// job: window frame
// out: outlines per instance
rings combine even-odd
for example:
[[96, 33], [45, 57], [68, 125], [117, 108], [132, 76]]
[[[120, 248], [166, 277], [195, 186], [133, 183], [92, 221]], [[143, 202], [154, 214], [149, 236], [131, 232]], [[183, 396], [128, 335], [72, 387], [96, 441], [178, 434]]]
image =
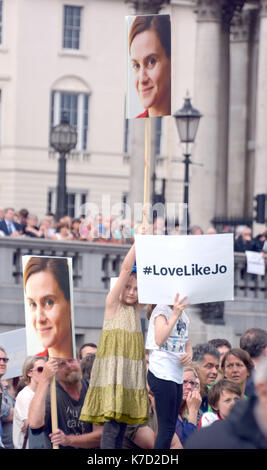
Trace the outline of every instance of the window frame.
[[[88, 190], [82, 189], [77, 189], [67, 188], [67, 214], [72, 218], [76, 218], [80, 216], [80, 209], [88, 200]], [[56, 213], [56, 209], [57, 187], [49, 187], [47, 191], [47, 213]], [[74, 204], [70, 205], [69, 197], [74, 195]], [[73, 213], [69, 210], [73, 208]]]
[[[75, 150], [78, 151], [84, 152], [89, 150], [89, 122], [90, 100], [90, 93], [76, 91], [58, 90], [52, 90], [51, 94], [50, 117], [50, 129], [60, 123], [62, 113], [65, 112], [71, 126], [76, 128], [78, 135], [77, 144]], [[76, 100], [76, 110], [73, 104]], [[69, 106], [66, 106], [69, 98]]]
[[[61, 43], [63, 51], [81, 51], [82, 45], [82, 29], [83, 13], [84, 7], [81, 5], [64, 4], [63, 7], [62, 30], [62, 43]], [[79, 27], [74, 24], [74, 14], [72, 14], [72, 24], [68, 25], [67, 22], [67, 10], [73, 11], [79, 11]], [[73, 37], [75, 31], [78, 31], [78, 39]], [[70, 34], [70, 38], [66, 38], [66, 34], [69, 30]], [[78, 41], [78, 47], [75, 47], [74, 44], [75, 40]]]

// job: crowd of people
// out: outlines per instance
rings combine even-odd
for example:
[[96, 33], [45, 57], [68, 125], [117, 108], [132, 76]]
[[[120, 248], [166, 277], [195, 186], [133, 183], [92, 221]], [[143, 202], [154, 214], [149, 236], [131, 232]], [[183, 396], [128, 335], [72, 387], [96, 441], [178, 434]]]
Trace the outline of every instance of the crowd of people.
[[12, 208], [0, 209], [0, 236], [21, 237], [26, 237], [64, 241], [68, 240], [73, 241], [101, 242], [124, 243], [133, 243], [134, 237], [134, 225], [129, 221], [120, 217], [107, 217], [103, 218], [102, 213], [91, 217], [82, 216], [79, 218], [73, 218], [67, 215], [61, 218], [57, 221], [55, 214], [49, 213], [39, 221], [37, 216], [31, 213], [26, 209], [22, 209], [17, 212]]
[[[10, 448], [48, 449], [54, 447], [74, 449], [218, 449], [267, 449], [267, 330], [258, 328], [251, 328], [243, 332], [237, 348], [224, 338], [212, 338], [207, 343], [191, 344], [190, 337], [189, 318], [186, 313], [187, 299], [176, 294], [172, 305], [147, 305], [148, 330], [144, 341], [139, 314], [146, 306], [138, 304], [138, 296], [135, 259], [135, 247], [133, 243], [122, 264], [118, 279], [106, 297], [103, 328], [97, 345], [92, 343], [83, 344], [77, 353], [77, 358], [36, 356], [25, 358], [22, 377], [6, 381], [3, 377], [7, 370], [9, 352], [0, 346], [1, 409], [0, 414], [0, 444], [3, 449]], [[51, 418], [52, 410], [50, 388], [55, 377], [58, 427], [54, 429]]]
[[[169, 388], [170, 381], [163, 382], [161, 389], [152, 390], [148, 381], [149, 417], [147, 423], [127, 424], [120, 447], [124, 449], [154, 449], [158, 439], [164, 439], [165, 443], [159, 442], [159, 448], [181, 449], [206, 448], [214, 449], [225, 448], [251, 448], [258, 449], [267, 448], [267, 331], [259, 328], [250, 328], [240, 337], [240, 348], [233, 348], [227, 339], [213, 339], [206, 343], [194, 345], [192, 349], [192, 359], [188, 365], [184, 366], [180, 398], [175, 397], [180, 403], [178, 411], [171, 407], [170, 414], [162, 413], [154, 401], [160, 397], [167, 407], [172, 401]], [[100, 449], [104, 426], [79, 420], [90, 383], [91, 373], [98, 347], [95, 343], [87, 343], [82, 345], [77, 353], [77, 359], [63, 360], [29, 356], [25, 359], [22, 377], [1, 381], [0, 448], [7, 449], [51, 449], [54, 445], [61, 448]], [[58, 429], [52, 432], [49, 386], [54, 376], [56, 377]], [[6, 372], [8, 359], [6, 351], [0, 347], [0, 380]], [[165, 427], [170, 429], [169, 438]], [[172, 420], [173, 415], [174, 425], [169, 426]]]
[[[95, 216], [82, 216], [79, 218], [72, 218], [67, 214], [57, 222], [55, 214], [49, 213], [39, 221], [37, 216], [29, 212], [28, 209], [21, 209], [17, 211], [10, 207], [5, 209], [0, 207], [0, 237], [10, 236], [11, 237], [26, 237], [64, 241], [65, 240], [124, 244], [122, 243], [134, 243], [134, 237], [138, 230], [140, 223], [136, 223], [121, 216], [113, 217], [109, 216], [105, 217], [100, 213]], [[208, 228], [206, 232], [199, 226], [192, 225], [189, 232], [190, 235], [214, 234], [218, 233], [234, 233], [234, 252], [243, 252], [248, 251], [267, 252], [267, 226], [258, 234], [253, 236], [251, 227], [245, 226], [224, 226], [221, 232], [219, 232], [212, 226]], [[176, 220], [169, 224], [163, 217], [157, 216], [148, 228], [148, 234], [165, 235], [179, 235], [179, 225]]]

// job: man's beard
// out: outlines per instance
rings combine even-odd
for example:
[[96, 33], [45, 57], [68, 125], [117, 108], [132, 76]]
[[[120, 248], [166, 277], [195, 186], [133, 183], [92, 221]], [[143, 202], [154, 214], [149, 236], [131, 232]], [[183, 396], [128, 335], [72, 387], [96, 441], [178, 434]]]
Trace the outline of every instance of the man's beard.
[[63, 380], [62, 381], [69, 384], [73, 384], [80, 381], [81, 377], [81, 372], [78, 370], [74, 370], [66, 373]]

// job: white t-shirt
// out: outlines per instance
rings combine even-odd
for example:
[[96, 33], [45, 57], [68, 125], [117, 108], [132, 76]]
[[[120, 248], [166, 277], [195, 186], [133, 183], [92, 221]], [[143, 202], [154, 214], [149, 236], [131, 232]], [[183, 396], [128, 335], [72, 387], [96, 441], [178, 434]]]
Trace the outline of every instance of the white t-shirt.
[[146, 342], [146, 349], [149, 350], [149, 370], [157, 377], [161, 379], [173, 381], [179, 384], [183, 384], [183, 366], [180, 365], [180, 356], [186, 352], [185, 347], [188, 337], [189, 317], [183, 312], [173, 328], [166, 342], [162, 346], [158, 346], [155, 341], [155, 334], [154, 321], [157, 316], [162, 315], [168, 320], [172, 316], [173, 312], [172, 308], [167, 305], [157, 305], [154, 309], [150, 318]]
[[[23, 426], [25, 419], [28, 419], [28, 413], [30, 404], [32, 399], [34, 395], [34, 391], [28, 386], [25, 386], [17, 395], [14, 409], [13, 426], [13, 443], [15, 449], [20, 449], [22, 448], [25, 435], [21, 430]], [[29, 448], [28, 441], [26, 448]]]
[[215, 412], [211, 412], [207, 411], [209, 412], [205, 412], [201, 417], [199, 425], [199, 428], [206, 427], [212, 424], [220, 419], [218, 415], [219, 414], [213, 413]]

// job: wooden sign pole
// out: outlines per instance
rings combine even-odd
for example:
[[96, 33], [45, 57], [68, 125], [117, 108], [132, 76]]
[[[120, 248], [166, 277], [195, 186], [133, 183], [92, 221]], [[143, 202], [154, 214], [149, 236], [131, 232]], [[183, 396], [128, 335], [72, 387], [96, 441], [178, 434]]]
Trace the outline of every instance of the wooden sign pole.
[[151, 141], [150, 134], [150, 118], [145, 118], [145, 145], [144, 168], [144, 188], [143, 211], [143, 216], [142, 227], [146, 227], [148, 223], [148, 205], [150, 201], [150, 139]]
[[[55, 376], [54, 376], [51, 382], [50, 387], [50, 393], [51, 411], [52, 431], [53, 432], [55, 432], [56, 429], [58, 429], [58, 424], [57, 407], [56, 388], [56, 381]], [[54, 445], [53, 443], [53, 449], [59, 449], [58, 445]]]

